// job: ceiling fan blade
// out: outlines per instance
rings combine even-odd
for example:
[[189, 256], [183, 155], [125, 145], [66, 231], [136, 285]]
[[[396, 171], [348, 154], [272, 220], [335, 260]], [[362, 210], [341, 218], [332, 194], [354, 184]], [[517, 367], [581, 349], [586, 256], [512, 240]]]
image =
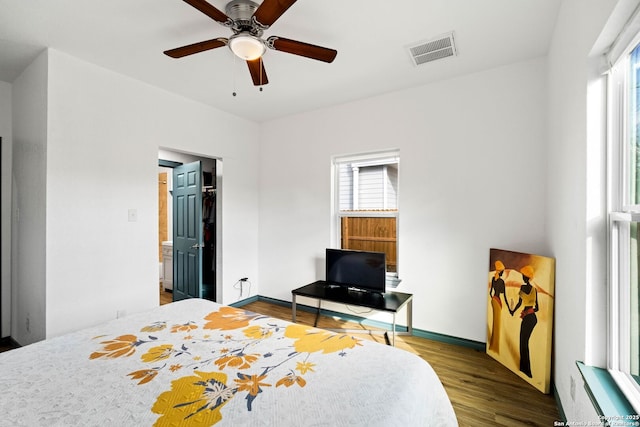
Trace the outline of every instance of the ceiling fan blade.
[[232, 23], [232, 20], [224, 13], [204, 0], [182, 0], [184, 1], [219, 23], [224, 25]]
[[193, 54], [221, 47], [227, 45], [228, 40], [225, 38], [217, 38], [215, 39], [209, 40], [196, 43], [165, 51], [163, 52], [167, 55], [173, 58], [179, 58]]
[[264, 27], [269, 27], [291, 6], [297, 1], [295, 0], [264, 0], [255, 12], [253, 16], [260, 25]]
[[256, 86], [260, 86], [268, 84], [268, 79], [264, 68], [264, 64], [262, 58], [258, 58], [250, 61], [248, 60], [246, 61], [254, 84]]
[[275, 36], [272, 36], [267, 39], [267, 45], [273, 49], [325, 62], [330, 63], [334, 60], [337, 54], [337, 50], [322, 47], [302, 42]]

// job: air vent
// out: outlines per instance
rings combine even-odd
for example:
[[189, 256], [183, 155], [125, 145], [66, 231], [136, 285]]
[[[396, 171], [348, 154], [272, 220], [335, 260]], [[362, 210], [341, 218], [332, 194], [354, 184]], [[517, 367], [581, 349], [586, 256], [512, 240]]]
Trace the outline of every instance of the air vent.
[[454, 56], [457, 54], [454, 42], [453, 32], [431, 40], [426, 41], [407, 47], [413, 63], [417, 66], [436, 60]]

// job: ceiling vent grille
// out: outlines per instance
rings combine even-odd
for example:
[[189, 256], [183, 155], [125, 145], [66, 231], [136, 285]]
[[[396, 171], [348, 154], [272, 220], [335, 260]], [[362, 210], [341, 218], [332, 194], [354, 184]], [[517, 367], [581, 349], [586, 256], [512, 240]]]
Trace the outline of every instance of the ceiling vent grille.
[[431, 40], [426, 41], [407, 47], [413, 63], [416, 66], [421, 65], [436, 60], [454, 56], [457, 54], [454, 42], [453, 32]]

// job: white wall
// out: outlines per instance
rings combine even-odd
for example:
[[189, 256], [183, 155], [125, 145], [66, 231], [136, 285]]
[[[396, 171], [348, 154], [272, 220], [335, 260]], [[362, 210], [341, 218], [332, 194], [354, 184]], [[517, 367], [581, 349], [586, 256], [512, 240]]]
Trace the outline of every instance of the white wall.
[[[224, 160], [223, 303], [235, 301], [234, 282], [242, 276], [253, 281], [252, 293], [290, 301], [290, 289], [323, 277], [324, 248], [332, 245], [330, 156], [390, 148], [400, 148], [400, 272], [403, 282], [398, 290], [415, 293], [414, 327], [477, 341], [485, 341], [485, 281], [490, 246], [553, 256], [557, 258], [554, 381], [569, 420], [587, 420], [596, 416], [586, 395], [578, 384], [575, 402], [570, 395], [570, 379], [580, 382], [574, 361], [585, 359], [590, 331], [586, 309], [587, 283], [602, 279], [602, 271], [593, 271], [587, 260], [602, 257], [601, 235], [593, 236], [586, 212], [590, 190], [602, 192], [601, 181], [588, 186], [587, 117], [588, 54], [616, 0], [564, 0], [548, 60], [538, 59], [420, 87], [258, 125], [171, 94], [52, 50], [42, 55], [14, 82], [12, 98], [13, 201], [20, 210], [20, 221], [14, 225], [12, 275], [15, 286], [11, 335], [23, 345], [45, 337], [57, 334], [115, 317], [116, 310], [136, 311], [157, 305], [156, 212], [157, 148], [165, 147]], [[126, 222], [129, 208], [138, 210], [138, 223]], [[0, 109], [6, 103], [8, 87], [0, 85]], [[26, 316], [30, 316], [30, 333], [26, 332]]]
[[[549, 99], [548, 110], [549, 132], [549, 190], [548, 194], [549, 246], [556, 259], [556, 302], [554, 382], [568, 421], [598, 421], [596, 414], [584, 390], [575, 362], [592, 356], [590, 347], [606, 348], [603, 340], [607, 321], [595, 322], [591, 308], [600, 307], [600, 311], [604, 310], [605, 298], [592, 299], [593, 295], [604, 295], [606, 249], [604, 240], [605, 220], [602, 204], [605, 192], [603, 180], [603, 160], [592, 157], [605, 152], [601, 147], [592, 147], [593, 141], [598, 141], [600, 131], [592, 127], [594, 116], [587, 116], [589, 79], [593, 74], [593, 59], [589, 59], [590, 52], [617, 0], [564, 0], [559, 15], [548, 59]], [[575, 400], [571, 396], [571, 380], [575, 381]], [[594, 338], [601, 340], [593, 343]]]
[[2, 137], [1, 156], [2, 161], [1, 170], [1, 218], [0, 231], [2, 238], [0, 251], [2, 255], [0, 289], [2, 304], [0, 311], [2, 315], [0, 322], [0, 337], [6, 337], [10, 335], [11, 290], [11, 191], [12, 147], [12, 84], [0, 81], [0, 137]]
[[[258, 125], [177, 96], [77, 59], [55, 50], [48, 50], [49, 74], [36, 83], [48, 82], [48, 132], [40, 136], [46, 140], [46, 157], [38, 150], [38, 158], [23, 172], [43, 178], [46, 170], [46, 205], [43, 191], [30, 207], [41, 221], [46, 210], [46, 233], [43, 221], [32, 233], [37, 241], [35, 254], [29, 247], [29, 258], [20, 250], [18, 263], [35, 260], [35, 266], [44, 265], [44, 251], [46, 242], [46, 278], [38, 277], [36, 288], [40, 293], [30, 304], [39, 304], [37, 315], [44, 315], [44, 294], [46, 281], [46, 338], [116, 317], [118, 311], [133, 312], [158, 306], [157, 215], [157, 164], [159, 146], [205, 156], [223, 158], [225, 164], [223, 213], [224, 222], [223, 259], [223, 303], [233, 302], [232, 284], [240, 277], [250, 277], [257, 282], [257, 147]], [[13, 110], [20, 123], [32, 123], [35, 114], [28, 108]], [[22, 324], [29, 309], [18, 304], [17, 321]], [[138, 222], [128, 222], [128, 209], [137, 209]], [[18, 143], [23, 127], [14, 126], [14, 137]], [[32, 285], [20, 278], [19, 288], [31, 289]], [[22, 344], [29, 342], [23, 334], [13, 335]], [[45, 319], [37, 322], [44, 339]], [[35, 100], [31, 108], [39, 112], [43, 109]], [[20, 151], [15, 154], [20, 165]], [[46, 54], [37, 61], [46, 61]], [[22, 189], [19, 196], [27, 197]], [[25, 239], [19, 236], [20, 245]]]
[[46, 225], [47, 151], [47, 73], [48, 53], [44, 52], [13, 82], [12, 103], [13, 158], [12, 169], [13, 178], [12, 187], [12, 201], [14, 213], [12, 220], [12, 310], [11, 335], [18, 342], [23, 345], [44, 339], [46, 335], [46, 302], [45, 297], [47, 256], [45, 242]]
[[400, 148], [399, 204], [399, 266], [402, 282], [398, 290], [414, 293], [414, 327], [472, 340], [486, 341], [486, 279], [489, 266], [489, 249], [493, 247], [545, 255], [546, 169], [546, 63], [544, 59], [536, 59], [467, 76], [274, 121], [264, 124], [260, 158], [260, 294], [288, 301], [294, 288], [324, 277], [324, 249], [333, 244], [331, 213], [331, 156], [393, 148]]

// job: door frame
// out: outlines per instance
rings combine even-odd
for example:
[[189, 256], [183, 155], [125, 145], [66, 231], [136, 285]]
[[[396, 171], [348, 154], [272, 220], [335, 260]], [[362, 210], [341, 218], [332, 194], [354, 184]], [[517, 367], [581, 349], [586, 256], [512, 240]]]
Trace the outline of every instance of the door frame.
[[[223, 168], [223, 158], [219, 157], [187, 153], [175, 149], [167, 148], [159, 148], [158, 153], [158, 166], [162, 167], [171, 168], [187, 163], [199, 160], [203, 162], [203, 165], [207, 165], [211, 162], [215, 162], [216, 166], [215, 168], [216, 172], [215, 180], [216, 186], [216, 211], [215, 215], [216, 227], [216, 255], [215, 259], [216, 267], [216, 301], [219, 302], [223, 301], [223, 268], [222, 233], [223, 215], [222, 211], [223, 205], [223, 188], [222, 184]], [[176, 222], [174, 217], [173, 222]], [[173, 262], [176, 262], [175, 257]]]

